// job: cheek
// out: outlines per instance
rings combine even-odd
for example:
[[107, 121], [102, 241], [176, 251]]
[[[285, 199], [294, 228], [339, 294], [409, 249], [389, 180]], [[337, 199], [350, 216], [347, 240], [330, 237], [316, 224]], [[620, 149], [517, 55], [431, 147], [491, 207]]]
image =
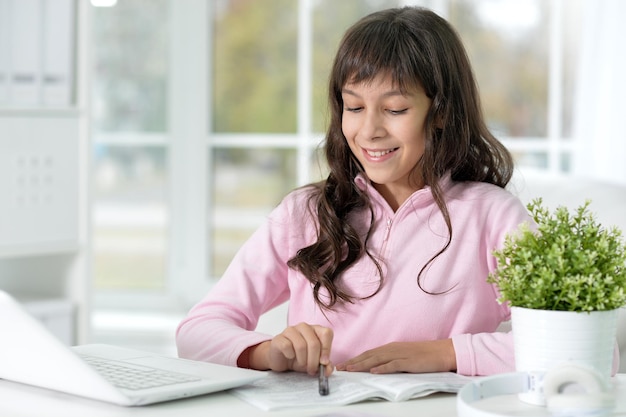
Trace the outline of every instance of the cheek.
[[[415, 125], [410, 128], [410, 130], [407, 130], [407, 134], [408, 134], [412, 135], [415, 141], [423, 148], [424, 146], [426, 133], [425, 130], [425, 124], [423, 123], [416, 123]], [[411, 133], [408, 132], [410, 131]]]
[[341, 127], [343, 135], [348, 139], [350, 138], [350, 132], [349, 125], [346, 120], [345, 117], [343, 120], [342, 118], [342, 123]]
[[410, 129], [405, 129], [402, 133], [398, 132], [398, 136], [401, 134], [404, 139], [403, 142], [407, 145], [409, 150], [410, 150], [411, 158], [415, 158], [417, 159], [421, 158], [424, 153], [425, 149], [425, 135], [423, 130], [418, 130], [414, 127]]
[[342, 116], [342, 132], [349, 141], [354, 139], [355, 134], [358, 130], [358, 125], [354, 119], [350, 114]]

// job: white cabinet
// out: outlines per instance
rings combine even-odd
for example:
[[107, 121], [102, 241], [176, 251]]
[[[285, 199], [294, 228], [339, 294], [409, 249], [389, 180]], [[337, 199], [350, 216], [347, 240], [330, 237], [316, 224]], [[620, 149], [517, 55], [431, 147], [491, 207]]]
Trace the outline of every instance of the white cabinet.
[[[89, 307], [88, 230], [87, 225], [87, 164], [89, 152], [86, 86], [88, 63], [86, 52], [89, 4], [83, 1], [71, 0], [0, 0], [0, 52], [0, 137], [0, 287], [22, 302], [28, 311], [42, 322], [63, 341], [69, 344], [79, 343], [88, 337]], [[41, 36], [38, 42], [21, 42], [17, 37], [22, 29], [43, 31], [52, 27], [59, 27], [60, 22], [64, 29], [51, 37]], [[42, 25], [34, 27], [17, 18], [22, 15], [27, 19], [37, 19]], [[34, 92], [27, 101], [21, 93], [27, 83]], [[26, 58], [34, 67], [25, 68]], [[32, 69], [34, 76], [26, 76]], [[51, 60], [53, 54], [58, 61]], [[36, 49], [21, 50], [27, 47]]]
[[17, 255], [64, 250], [77, 250], [79, 241], [79, 118], [75, 115], [38, 115], [26, 112], [20, 114], [0, 116], [0, 191], [0, 255]]

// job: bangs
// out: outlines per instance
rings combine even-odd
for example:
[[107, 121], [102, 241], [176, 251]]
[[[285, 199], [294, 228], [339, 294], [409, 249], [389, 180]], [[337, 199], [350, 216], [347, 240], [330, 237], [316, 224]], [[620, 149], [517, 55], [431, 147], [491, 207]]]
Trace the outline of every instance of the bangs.
[[361, 30], [356, 30], [348, 33], [339, 52], [340, 59], [336, 74], [337, 88], [342, 89], [346, 84], [355, 83], [369, 82], [378, 76], [389, 76], [394, 86], [398, 88], [403, 94], [423, 86], [423, 65], [418, 58], [421, 54], [416, 49], [416, 41], [407, 30], [403, 30], [400, 23], [381, 22], [377, 24], [372, 24]]

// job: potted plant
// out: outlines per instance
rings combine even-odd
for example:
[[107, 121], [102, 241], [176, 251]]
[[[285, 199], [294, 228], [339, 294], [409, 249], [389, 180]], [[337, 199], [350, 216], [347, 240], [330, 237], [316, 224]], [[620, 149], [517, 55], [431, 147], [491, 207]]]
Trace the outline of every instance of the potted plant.
[[[566, 361], [580, 363], [596, 370], [607, 382], [611, 374], [616, 336], [618, 309], [626, 304], [626, 247], [623, 242], [621, 232], [617, 227], [604, 228], [589, 210], [589, 200], [572, 212], [562, 206], [551, 212], [543, 206], [541, 199], [534, 199], [527, 207], [536, 224], [522, 224], [519, 229], [506, 237], [502, 248], [494, 252], [498, 265], [496, 271], [489, 276], [488, 281], [496, 284], [500, 292], [499, 301], [508, 303], [511, 308], [511, 318], [517, 370], [541, 375], [558, 364]], [[546, 405], [541, 391], [519, 395], [522, 400], [533, 404]]]

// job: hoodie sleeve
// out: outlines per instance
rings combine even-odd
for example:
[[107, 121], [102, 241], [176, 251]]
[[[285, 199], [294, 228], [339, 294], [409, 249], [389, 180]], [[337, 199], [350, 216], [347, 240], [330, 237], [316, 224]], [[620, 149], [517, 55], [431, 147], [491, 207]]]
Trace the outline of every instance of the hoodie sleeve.
[[[513, 337], [512, 332], [495, 331], [491, 332], [480, 332], [473, 334], [462, 334], [454, 335], [452, 339], [456, 354], [457, 366], [457, 372], [464, 375], [488, 375], [506, 372], [513, 372], [515, 368]], [[498, 192], [498, 197], [493, 199], [493, 203], [485, 217], [487, 221], [483, 235], [486, 258], [489, 272], [494, 272], [497, 267], [497, 260], [493, 255], [493, 251], [502, 247], [507, 234], [516, 232], [522, 223], [527, 223], [534, 228], [534, 223], [525, 207], [519, 199], [508, 193]], [[507, 304], [501, 305], [503, 320], [506, 321], [510, 319], [510, 310]], [[496, 284], [490, 284], [488, 288], [493, 292], [493, 298], [497, 299], [501, 296]]]
[[[515, 372], [515, 365], [513, 335], [512, 331], [506, 333], [502, 332], [474, 334], [463, 334], [452, 337], [453, 344], [455, 349], [457, 361], [457, 373], [470, 376], [489, 375], [500, 373]], [[613, 355], [612, 376], [616, 375], [619, 370], [620, 362], [619, 346], [616, 341]]]
[[500, 373], [511, 372], [515, 371], [514, 358], [513, 336], [511, 332], [506, 333], [502, 332], [495, 332], [493, 333], [465, 334], [453, 336], [452, 339], [456, 354], [457, 364], [457, 373], [470, 376], [489, 375]]
[[272, 335], [263, 334], [254, 331], [261, 315], [272, 308], [285, 302], [289, 297], [288, 274], [287, 262], [290, 257], [290, 244], [293, 236], [303, 235], [290, 230], [289, 219], [292, 207], [297, 206], [292, 199], [285, 200], [274, 210], [263, 224], [240, 249], [223, 275], [207, 295], [193, 307], [177, 328], [176, 340], [179, 357], [235, 366], [240, 355], [246, 348], [271, 339]]

